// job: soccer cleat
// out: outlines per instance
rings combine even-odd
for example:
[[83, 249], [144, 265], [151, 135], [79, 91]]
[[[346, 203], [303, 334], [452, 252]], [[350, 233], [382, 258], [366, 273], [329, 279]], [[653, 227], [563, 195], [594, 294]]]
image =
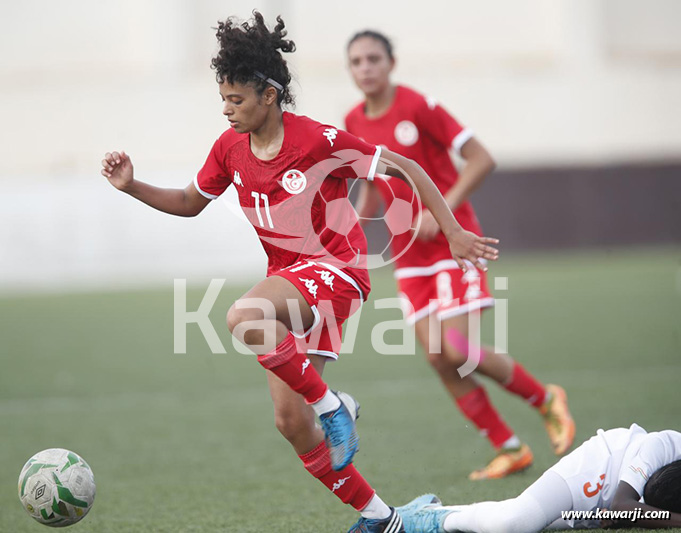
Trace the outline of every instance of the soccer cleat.
[[434, 494], [425, 494], [414, 499], [408, 503], [402, 506], [396, 508], [397, 512], [404, 518], [404, 514], [407, 513], [413, 512], [413, 511], [426, 505], [435, 504], [441, 504], [441, 500]]
[[533, 462], [533, 455], [530, 449], [526, 444], [522, 444], [519, 448], [513, 449], [502, 449], [490, 463], [482, 469], [474, 471], [468, 476], [469, 480], [497, 479], [505, 477], [513, 473], [527, 469]]
[[320, 415], [320, 422], [325, 435], [325, 440], [330, 453], [331, 463], [333, 470], [337, 471], [341, 470], [350, 464], [355, 454], [359, 448], [359, 438], [356, 432], [354, 416], [342, 400], [340, 405], [336, 410]]
[[540, 407], [540, 412], [544, 419], [545, 427], [552, 445], [555, 455], [562, 455], [572, 446], [575, 434], [575, 423], [569, 411], [567, 403], [567, 396], [564, 389], [557, 385], [550, 384], [546, 386], [546, 390], [549, 397], [548, 401]]
[[385, 519], [368, 519], [361, 517], [350, 529], [347, 533], [406, 533], [401, 516], [395, 509], [391, 507], [391, 515]]
[[[400, 512], [406, 533], [446, 533], [444, 527], [444, 523], [447, 516], [454, 511], [441, 506], [439, 503], [422, 504], [419, 506], [415, 506], [408, 511]], [[404, 507], [406, 508], [412, 505], [415, 501]]]
[[355, 421], [359, 418], [360, 414], [360, 405], [350, 394], [340, 391], [336, 391], [336, 395], [340, 400], [346, 407]]
[[416, 498], [403, 506], [396, 508], [403, 521], [406, 533], [437, 533], [444, 531], [441, 527], [441, 516], [446, 516], [450, 511], [441, 513], [430, 510], [441, 505], [441, 501], [435, 494], [426, 494]]

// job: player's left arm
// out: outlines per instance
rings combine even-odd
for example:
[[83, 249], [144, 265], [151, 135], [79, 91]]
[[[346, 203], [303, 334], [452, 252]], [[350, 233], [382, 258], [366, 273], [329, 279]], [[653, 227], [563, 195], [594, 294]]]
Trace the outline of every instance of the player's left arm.
[[486, 267], [481, 260], [498, 260], [498, 250], [491, 245], [499, 243], [498, 239], [486, 237], [481, 237], [463, 229], [457, 221], [442, 195], [429, 176], [419, 164], [396, 153], [383, 149], [377, 172], [402, 179], [411, 186], [413, 184], [419, 194], [424, 205], [429, 209], [449, 243], [452, 256], [463, 271], [467, 271], [465, 259], [481, 270], [486, 271]]
[[[619, 481], [610, 510], [612, 511], [638, 513], [637, 509], [641, 509], [641, 516], [647, 512], [658, 511], [663, 511], [656, 507], [643, 503], [639, 501], [641, 496], [630, 484], [625, 481]], [[611, 528], [638, 527], [652, 529], [662, 528], [681, 527], [681, 514], [670, 512], [670, 519], [666, 520], [656, 519], [642, 519], [635, 521], [632, 520], [602, 523], [601, 526]]]

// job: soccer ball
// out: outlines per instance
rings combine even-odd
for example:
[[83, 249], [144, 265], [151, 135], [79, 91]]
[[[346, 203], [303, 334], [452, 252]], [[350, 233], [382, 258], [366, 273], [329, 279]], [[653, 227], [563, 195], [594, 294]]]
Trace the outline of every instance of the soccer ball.
[[94, 502], [96, 488], [92, 471], [88, 464], [79, 456], [73, 452], [63, 449], [48, 449], [38, 453], [29, 459], [20, 473], [18, 485], [18, 492], [21, 503], [31, 517], [42, 524], [54, 527], [62, 527], [74, 524], [86, 516]]

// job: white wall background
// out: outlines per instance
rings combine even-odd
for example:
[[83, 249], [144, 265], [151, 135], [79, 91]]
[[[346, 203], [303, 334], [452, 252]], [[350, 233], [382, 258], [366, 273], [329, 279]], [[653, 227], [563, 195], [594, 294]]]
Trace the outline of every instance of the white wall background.
[[251, 232], [220, 203], [190, 222], [158, 214], [111, 189], [97, 171], [104, 151], [125, 148], [133, 157], [138, 177], [158, 184], [184, 186], [200, 167], [212, 143], [226, 126], [209, 61], [216, 48], [212, 25], [231, 14], [245, 17], [257, 6], [270, 22], [281, 12], [299, 49], [287, 58], [296, 77], [297, 112], [340, 125], [345, 111], [360, 98], [345, 69], [344, 45], [354, 32], [371, 26], [393, 37], [399, 64], [394, 78], [433, 95], [476, 132], [504, 167], [589, 163], [604, 164], [635, 160], [678, 159], [681, 152], [681, 31], [681, 4], [675, 0], [480, 0], [475, 2], [422, 0], [416, 10], [413, 3], [343, 1], [334, 3], [290, 0], [260, 2], [203, 0], [126, 0], [91, 2], [84, 0], [28, 0], [3, 4], [0, 35], [0, 290], [130, 283], [167, 282], [171, 277], [250, 277], [264, 273], [264, 261]]

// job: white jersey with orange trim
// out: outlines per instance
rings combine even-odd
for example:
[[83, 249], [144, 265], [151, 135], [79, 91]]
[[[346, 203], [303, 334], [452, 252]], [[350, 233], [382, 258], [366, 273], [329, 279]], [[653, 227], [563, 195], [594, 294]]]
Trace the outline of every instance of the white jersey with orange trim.
[[[592, 437], [549, 469], [562, 477], [569, 486], [573, 501], [573, 511], [594, 511], [598, 509], [610, 508], [619, 482], [624, 481], [630, 485], [642, 496], [646, 482], [655, 471], [681, 458], [681, 433], [671, 430], [649, 433], [635, 423], [628, 428], [618, 428], [605, 431], [601, 429]], [[600, 527], [597, 521], [573, 521], [568, 524], [573, 528]]]

